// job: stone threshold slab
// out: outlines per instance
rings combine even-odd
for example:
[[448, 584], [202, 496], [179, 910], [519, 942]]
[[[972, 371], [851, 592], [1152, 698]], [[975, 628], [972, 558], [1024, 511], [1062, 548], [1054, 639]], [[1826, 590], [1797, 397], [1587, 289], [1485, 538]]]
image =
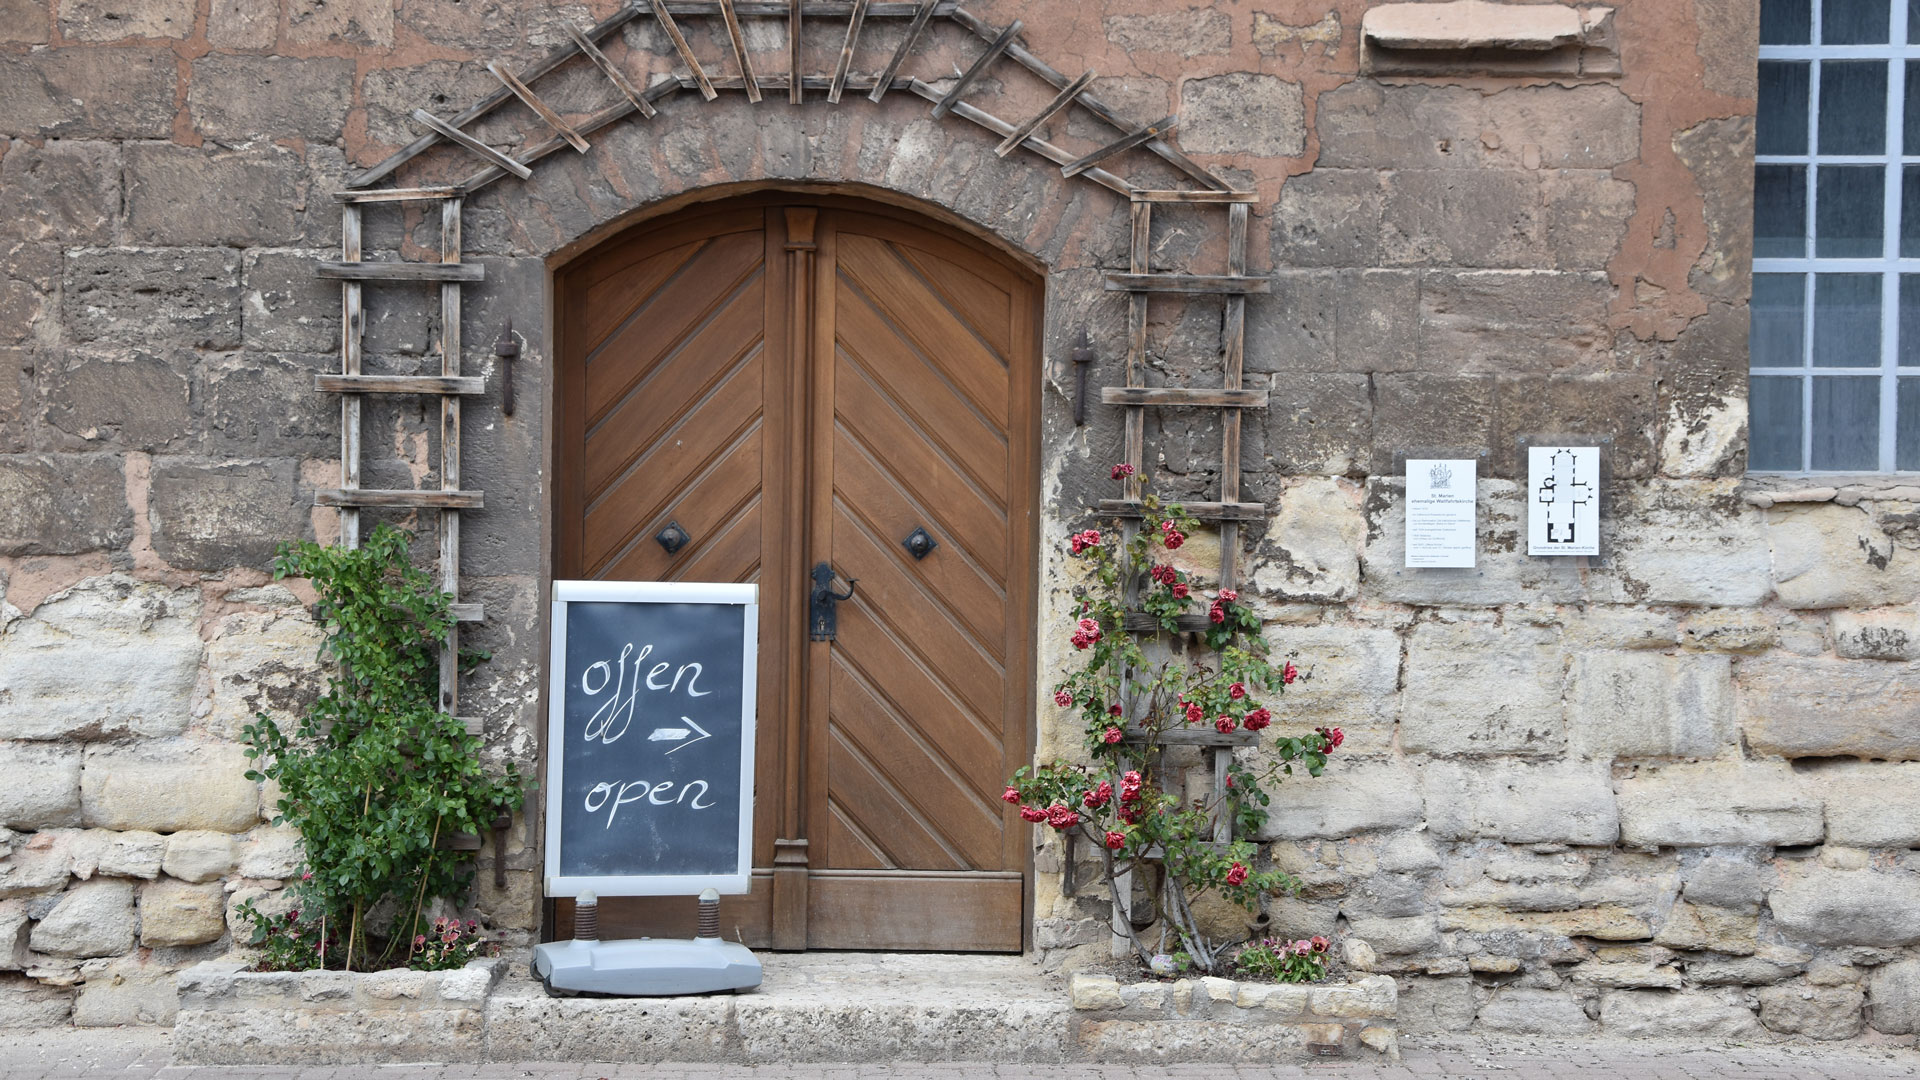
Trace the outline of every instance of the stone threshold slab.
[[[1032, 1063], [1269, 1062], [1307, 1057], [1311, 1021], [1342, 1023], [1337, 1017], [1283, 1016], [1272, 1006], [1249, 1008], [1222, 1001], [1219, 985], [1188, 995], [1194, 1007], [1150, 1016], [1145, 1001], [1128, 1000], [1122, 1010], [1076, 1008], [1067, 977], [1044, 972], [1028, 957], [992, 955], [764, 952], [764, 984], [748, 993], [664, 998], [552, 998], [529, 974], [524, 953], [451, 973], [253, 975], [230, 964], [206, 963], [181, 974], [182, 1005], [173, 1037], [176, 1064], [342, 1065], [432, 1061], [476, 1063], [530, 1061], [767, 1064], [777, 1063], [960, 1062]], [[1372, 1025], [1391, 1031], [1391, 1010], [1378, 989], [1367, 996]], [[1354, 1018], [1348, 1016], [1347, 1052], [1375, 1059], [1386, 1047], [1360, 1045]]]

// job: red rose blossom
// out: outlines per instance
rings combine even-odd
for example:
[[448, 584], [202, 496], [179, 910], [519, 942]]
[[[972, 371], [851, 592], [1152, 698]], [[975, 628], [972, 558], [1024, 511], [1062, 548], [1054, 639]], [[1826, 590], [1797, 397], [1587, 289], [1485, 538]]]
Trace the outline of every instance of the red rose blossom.
[[1173, 596], [1177, 599], [1186, 599], [1190, 593], [1190, 586], [1185, 583], [1178, 583], [1173, 585], [1171, 591]]
[[1102, 738], [1104, 743], [1108, 745], [1112, 745], [1120, 743], [1124, 736], [1122, 729], [1118, 727], [1110, 726], [1103, 733]]
[[1117, 717], [1122, 715], [1123, 710], [1120, 704], [1114, 703], [1109, 706], [1108, 711], [1109, 715]]
[[1225, 611], [1223, 606], [1220, 602], [1216, 601], [1210, 605], [1209, 613], [1209, 617], [1212, 622], [1217, 624], [1224, 623], [1225, 619]]
[[1081, 820], [1079, 814], [1061, 804], [1055, 804], [1047, 809], [1046, 818], [1049, 824], [1058, 829], [1070, 828], [1078, 824]]
[[1290, 685], [1295, 682], [1299, 674], [1298, 670], [1290, 660], [1284, 663], [1282, 682], [1283, 680], [1283, 685]]
[[1049, 820], [1047, 811], [1031, 806], [1021, 806], [1019, 813], [1023, 820], [1032, 823], [1040, 823]]
[[1243, 720], [1244, 727], [1250, 731], [1258, 731], [1267, 727], [1271, 722], [1271, 714], [1265, 707], [1258, 707], [1248, 712]]
[[1120, 850], [1126, 842], [1126, 838], [1124, 833], [1116, 831], [1107, 831], [1105, 835], [1105, 844], [1111, 850]]
[[1315, 730], [1326, 740], [1328, 750], [1339, 747], [1344, 741], [1344, 732], [1339, 727], [1322, 727]]
[[1232, 700], [1239, 700], [1245, 697], [1247, 692], [1244, 683], [1238, 681], [1231, 683], [1228, 689], [1229, 698]]
[[1074, 700], [1072, 694], [1065, 689], [1057, 690], [1054, 696], [1057, 705], [1064, 707], [1072, 706]]
[[1120, 463], [1113, 466], [1111, 472], [1111, 478], [1115, 480], [1132, 477], [1136, 471], [1134, 466], [1129, 463]]
[[1236, 729], [1237, 723], [1233, 717], [1224, 714], [1216, 719], [1215, 726], [1218, 731], [1223, 734], [1230, 733]]
[[1223, 588], [1218, 591], [1218, 599], [1223, 603], [1231, 603], [1238, 600], [1238, 594], [1236, 590], [1228, 588]]
[[1009, 786], [1005, 790], [1002, 797], [1005, 802], [1012, 804], [1017, 804], [1020, 800], [1020, 794], [1016, 787]]
[[1243, 864], [1235, 862], [1230, 868], [1226, 876], [1226, 881], [1229, 885], [1238, 886], [1245, 882], [1248, 875], [1248, 870]]
[[1196, 703], [1189, 703], [1186, 707], [1186, 721], [1189, 723], [1197, 723], [1204, 719], [1204, 711], [1201, 706]]
[[1186, 537], [1178, 531], [1170, 529], [1163, 534], [1163, 545], [1168, 550], [1177, 550], [1184, 542]]
[[1083, 804], [1091, 809], [1097, 809], [1106, 805], [1112, 798], [1113, 790], [1110, 782], [1103, 780], [1095, 787], [1087, 791], [1082, 798]]

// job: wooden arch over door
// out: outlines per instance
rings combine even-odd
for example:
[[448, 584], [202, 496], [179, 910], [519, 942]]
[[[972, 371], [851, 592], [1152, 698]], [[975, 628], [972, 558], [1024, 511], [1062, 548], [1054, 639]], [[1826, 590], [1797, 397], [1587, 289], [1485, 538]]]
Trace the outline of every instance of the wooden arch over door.
[[[982, 240], [906, 210], [851, 198], [768, 193], [698, 206], [635, 226], [566, 266], [556, 277], [555, 577], [758, 582], [761, 587], [761, 689], [753, 893], [723, 903], [725, 934], [770, 947], [1020, 951], [1028, 923], [1028, 828], [999, 796], [1004, 778], [1031, 757], [1042, 281]], [[602, 901], [601, 920], [608, 935], [691, 933], [692, 902]], [[809, 640], [809, 571], [822, 562], [858, 587], [839, 608], [836, 640]], [[655, 539], [672, 521], [691, 538], [674, 553]], [[938, 546], [918, 557], [905, 541], [919, 528]], [[572, 918], [565, 905], [548, 924], [564, 936]]]

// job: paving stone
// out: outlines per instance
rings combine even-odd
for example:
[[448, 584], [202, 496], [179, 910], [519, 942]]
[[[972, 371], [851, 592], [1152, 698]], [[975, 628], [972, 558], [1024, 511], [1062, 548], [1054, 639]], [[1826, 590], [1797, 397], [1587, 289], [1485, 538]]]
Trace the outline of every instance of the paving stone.
[[1107, 40], [1129, 53], [1163, 53], [1185, 58], [1226, 53], [1231, 45], [1231, 22], [1227, 13], [1218, 9], [1195, 8], [1184, 11], [1173, 11], [1136, 15], [1111, 15], [1102, 19]]
[[1895, 760], [1920, 760], [1920, 734], [1909, 721], [1920, 702], [1920, 673], [1909, 665], [1864, 661], [1842, 661], [1771, 655], [1743, 661], [1739, 675], [1739, 712], [1742, 731], [1754, 752], [1792, 757], [1826, 757], [1841, 756]]
[[78, 883], [68, 889], [49, 913], [35, 924], [30, 935], [30, 946], [36, 952], [65, 957], [84, 958], [120, 955], [130, 950], [134, 942], [134, 885], [130, 882], [112, 879], [99, 879]]
[[1398, 765], [1345, 761], [1332, 763], [1321, 778], [1293, 778], [1271, 790], [1272, 801], [1268, 819], [1259, 832], [1262, 839], [1344, 838], [1367, 832], [1412, 827], [1419, 823], [1424, 813], [1413, 773]]
[[1905, 946], [1920, 942], [1920, 877], [1907, 873], [1887, 873], [1865, 870], [1839, 871], [1811, 865], [1767, 894], [1776, 927], [1790, 941], [1829, 945]]
[[197, 945], [217, 940], [226, 932], [224, 887], [218, 882], [197, 885], [170, 879], [164, 879], [142, 886], [139, 896], [141, 945], [149, 947]]
[[[109, 242], [119, 201], [118, 157], [111, 144], [50, 140], [37, 145], [22, 142], [10, 145], [0, 163], [0, 184], [9, 190], [9, 211], [0, 222], [0, 239], [71, 244]], [[0, 27], [7, 22], [4, 7], [0, 5]]]
[[199, 609], [197, 589], [174, 590], [116, 575], [91, 579], [44, 602], [31, 618], [16, 623], [0, 641], [0, 685], [11, 691], [0, 698], [0, 737], [19, 739], [66, 739], [119, 732], [158, 736], [183, 731], [191, 717], [191, 699], [203, 651], [197, 628]]
[[0, 555], [40, 555], [73, 554], [123, 548], [132, 537], [132, 520], [125, 494], [125, 478], [120, 458], [108, 455], [0, 455]]
[[1566, 658], [1554, 634], [1515, 626], [1500, 627], [1471, 623], [1418, 625], [1408, 641], [1401, 737], [1404, 748], [1415, 753], [1480, 755], [1497, 754], [1538, 755], [1559, 752], [1565, 741], [1561, 701]]
[[129, 48], [101, 49], [71, 48], [0, 55], [0, 98], [9, 104], [4, 116], [0, 116], [0, 135], [30, 138], [152, 139], [170, 137], [177, 70], [173, 52], [159, 49]]
[[1839, 986], [1819, 987], [1784, 984], [1765, 987], [1759, 991], [1760, 1019], [1767, 1028], [1780, 1033], [1801, 1035], [1820, 1040], [1847, 1039], [1859, 1034], [1864, 1025], [1863, 1007], [1865, 995], [1858, 986]]
[[1201, 154], [1245, 154], [1261, 157], [1295, 156], [1303, 153], [1305, 145], [1304, 101], [1301, 84], [1268, 75], [1238, 72], [1204, 78], [1190, 78], [1181, 85], [1179, 144], [1189, 152]]
[[164, 460], [156, 463], [152, 471], [151, 509], [154, 549], [172, 566], [213, 569], [239, 566], [265, 570], [270, 564], [275, 547], [283, 541], [299, 539], [310, 531], [310, 496], [304, 495], [291, 462], [204, 464], [188, 461]]
[[79, 41], [104, 42], [133, 38], [163, 38], [184, 39], [192, 36], [194, 25], [194, 0], [72, 0], [60, 6], [60, 23], [63, 36]]
[[[13, 829], [30, 830], [56, 826], [70, 826], [79, 824], [80, 747], [76, 746], [45, 745], [7, 742], [0, 744], [0, 774], [10, 779], [0, 791], [0, 824]], [[0, 661], [0, 673], [6, 670], [5, 661]]]
[[1720, 762], [1642, 767], [1635, 776], [1617, 781], [1622, 842], [1633, 847], [1736, 845], [1795, 845], [1819, 843], [1824, 833], [1821, 799], [1784, 763]]
[[[56, 434], [46, 442], [63, 450], [118, 449], [154, 452], [190, 447], [198, 438], [192, 404], [191, 353], [173, 361], [166, 355], [136, 348], [96, 348], [68, 350], [59, 361], [51, 357], [37, 369], [40, 396], [45, 403], [44, 424]], [[141, 402], [141, 408], [128, 408], [128, 402]]]
[[1604, 759], [1623, 757], [1713, 757], [1734, 741], [1731, 660], [1723, 656], [1678, 656], [1608, 651], [1576, 654], [1567, 714], [1570, 746], [1587, 756]]
[[127, 230], [134, 243], [162, 245], [265, 246], [296, 243], [302, 238], [297, 208], [307, 202], [305, 169], [290, 150], [268, 145], [239, 150], [197, 149], [168, 144], [128, 144], [125, 151], [129, 179], [126, 192]]
[[354, 61], [346, 58], [301, 58], [212, 54], [195, 60], [187, 105], [195, 129], [204, 135], [222, 139], [302, 137], [328, 141], [340, 138], [352, 100]]
[[1620, 832], [1609, 769], [1603, 762], [1495, 762], [1484, 766], [1435, 760], [1420, 770], [1429, 827], [1435, 837], [1444, 840], [1499, 840], [1511, 843], [1560, 843], [1593, 846], [1612, 846]]
[[88, 749], [82, 779], [83, 812], [88, 826], [123, 829], [148, 829], [162, 833], [193, 829], [240, 833], [257, 825], [260, 806], [259, 785], [243, 776], [252, 765], [238, 744], [198, 743], [185, 740], [154, 740], [131, 746], [94, 745]]

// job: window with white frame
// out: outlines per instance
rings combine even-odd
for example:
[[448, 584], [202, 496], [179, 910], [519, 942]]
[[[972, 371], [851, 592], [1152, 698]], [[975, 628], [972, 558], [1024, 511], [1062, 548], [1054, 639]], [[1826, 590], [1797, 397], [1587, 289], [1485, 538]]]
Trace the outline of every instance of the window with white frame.
[[1750, 357], [1750, 469], [1770, 472], [1920, 471], [1920, 0], [1761, 0]]

